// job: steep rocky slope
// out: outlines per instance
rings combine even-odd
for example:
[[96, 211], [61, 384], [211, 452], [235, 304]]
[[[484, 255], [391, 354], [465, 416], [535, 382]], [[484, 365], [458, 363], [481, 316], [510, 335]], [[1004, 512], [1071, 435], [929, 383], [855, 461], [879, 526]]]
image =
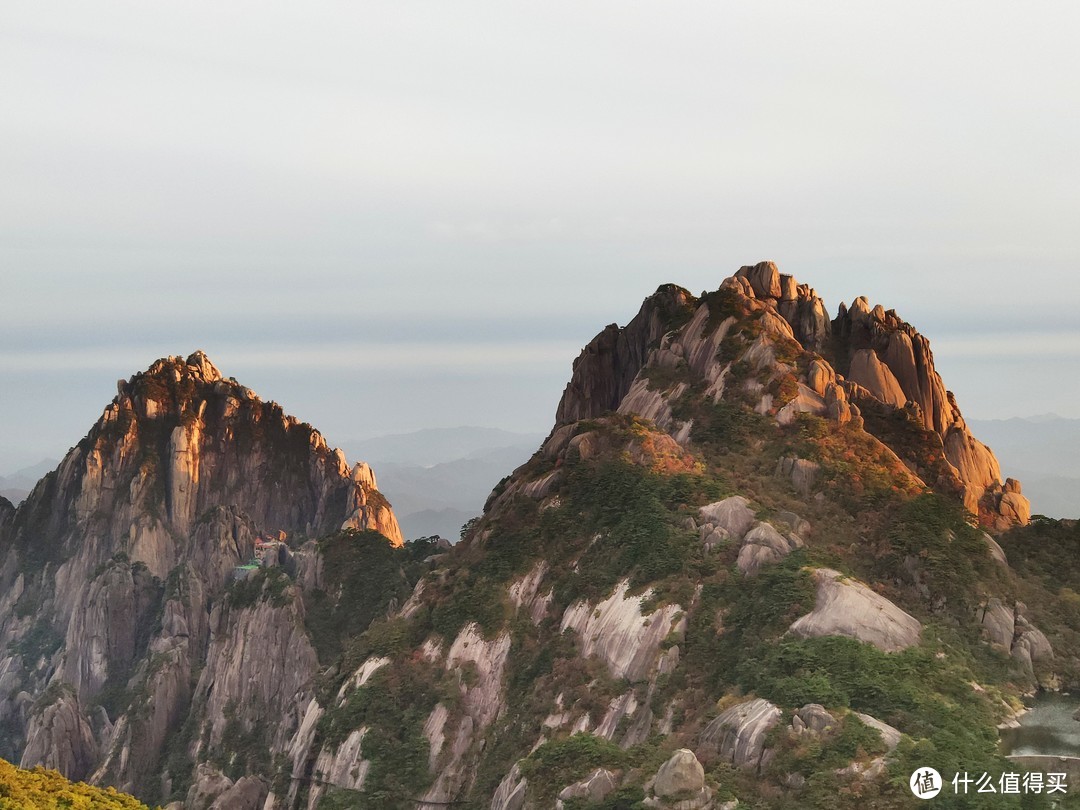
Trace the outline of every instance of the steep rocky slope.
[[511, 810], [526, 808], [733, 807], [737, 798], [758, 807], [908, 807], [907, 775], [927, 756], [941, 769], [1003, 771], [994, 726], [1009, 719], [1025, 693], [1080, 682], [1075, 639], [1080, 617], [1061, 618], [1069, 600], [1013, 570], [1033, 552], [1008, 540], [1009, 558], [993, 536], [1028, 522], [1019, 484], [1002, 478], [991, 451], [973, 437], [935, 370], [927, 341], [893, 313], [858, 300], [830, 321], [816, 292], [766, 264], [748, 267], [700, 298], [672, 284], [661, 287], [626, 326], [605, 328], [577, 358], [550, 436], [535, 456], [496, 487], [480, 520], [461, 544], [435, 559], [403, 606], [348, 643], [342, 666], [313, 699], [291, 749], [292, 787], [267, 798], [267, 807], [421, 807], [446, 805]]
[[[858, 299], [831, 321], [815, 291], [765, 263], [746, 268], [702, 296], [665, 284], [625, 327], [608, 326], [580, 354], [543, 448], [492, 491], [483, 516], [456, 547], [404, 544], [367, 468], [351, 470], [312, 432], [208, 371], [203, 357], [168, 361], [148, 375], [172, 394], [150, 395], [139, 377], [126, 384], [95, 430], [17, 511], [0, 501], [4, 555], [0, 615], [7, 652], [0, 666], [0, 719], [13, 752], [186, 808], [552, 808], [706, 808], [908, 807], [907, 775], [929, 762], [941, 771], [1002, 772], [994, 726], [1009, 721], [1025, 693], [1080, 684], [1080, 566], [1056, 564], [1054, 552], [1080, 543], [1071, 526], [1032, 524], [1018, 482], [1002, 478], [992, 452], [973, 437], [935, 370], [927, 341], [896, 315]], [[227, 585], [233, 567], [268, 529], [288, 532], [289, 545], [257, 576]]]
[[[203, 354], [157, 361], [148, 371], [118, 383], [117, 395], [92, 430], [36, 488], [17, 510], [0, 501], [0, 753], [26, 766], [42, 764], [73, 778], [115, 785], [154, 800], [176, 794], [196, 761], [235, 765], [237, 737], [261, 758], [284, 755], [312, 689], [319, 663], [304, 623], [304, 606], [292, 576], [316, 588], [324, 581], [322, 554], [314, 539], [345, 530], [379, 532], [385, 545], [403, 543], [396, 521], [367, 464], [349, 467], [343, 454], [328, 447], [319, 433], [220, 373]], [[285, 540], [261, 550], [266, 570], [241, 572], [250, 580], [233, 584], [235, 569], [255, 556], [258, 537]]]

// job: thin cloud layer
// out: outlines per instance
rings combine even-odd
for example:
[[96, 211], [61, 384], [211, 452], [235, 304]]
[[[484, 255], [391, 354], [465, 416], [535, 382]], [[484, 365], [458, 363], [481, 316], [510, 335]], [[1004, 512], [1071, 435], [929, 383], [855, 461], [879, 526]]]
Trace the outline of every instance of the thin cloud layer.
[[[830, 307], [861, 294], [894, 308], [933, 340], [939, 364], [969, 415], [994, 417], [1050, 410], [1079, 417], [1080, 381], [1059, 369], [1075, 362], [1080, 252], [1074, 227], [1080, 203], [1080, 118], [1067, 113], [1080, 65], [1072, 40], [1080, 15], [1076, 4], [910, 3], [889, 9], [844, 3], [664, 4], [331, 3], [271, 8], [262, 3], [37, 3], [14, 0], [0, 12], [0, 85], [9, 113], [0, 120], [0, 425], [0, 460], [62, 453], [98, 413], [116, 376], [127, 376], [157, 356], [201, 347], [259, 391], [311, 409], [297, 415], [347, 436], [468, 422], [544, 431], [578, 349], [607, 322], [625, 323], [656, 285], [673, 280], [696, 292], [714, 288], [741, 264], [770, 259], [819, 290]], [[69, 392], [66, 409], [33, 406], [59, 389]]]

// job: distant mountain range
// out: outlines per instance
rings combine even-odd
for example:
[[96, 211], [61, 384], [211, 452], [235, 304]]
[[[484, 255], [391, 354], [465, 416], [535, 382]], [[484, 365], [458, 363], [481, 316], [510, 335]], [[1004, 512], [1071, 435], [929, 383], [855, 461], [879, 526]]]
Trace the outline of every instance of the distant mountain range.
[[[830, 320], [814, 289], [766, 262], [746, 267], [700, 298], [674, 284], [662, 284], [625, 326], [605, 326], [575, 360], [547, 438], [466, 427], [348, 442], [339, 452], [313, 427], [219, 371], [204, 353], [166, 357], [121, 382], [101, 416], [18, 508], [0, 500], [0, 761], [54, 768], [68, 779], [117, 788], [172, 810], [481, 807], [497, 810], [568, 807], [728, 808], [861, 810], [912, 806], [906, 778], [931, 762], [999, 777], [1014, 766], [999, 750], [996, 726], [1011, 721], [1028, 695], [1080, 689], [1079, 528], [1073, 521], [1031, 521], [1028, 499], [999, 473], [1017, 474], [974, 435], [935, 367], [928, 339], [894, 312], [860, 297]], [[1053, 475], [1074, 475], [1063, 425], [1053, 425], [1040, 460]], [[411, 521], [406, 534], [456, 533], [458, 522], [485, 508], [456, 545], [406, 541], [386, 494]], [[995, 442], [1032, 451], [1047, 420], [1016, 421]]]
[[481, 513], [487, 497], [498, 482], [530, 457], [544, 439], [544, 434], [518, 433], [483, 427], [459, 427], [434, 429], [347, 442], [342, 447], [350, 460], [363, 460], [376, 470], [380, 490], [392, 503], [405, 537], [410, 539], [437, 534], [455, 542], [465, 522]]
[[45, 459], [35, 464], [15, 471], [9, 474], [0, 476], [0, 495], [17, 505], [26, 497], [40, 479], [60, 463], [54, 459]]
[[1008, 474], [1021, 479], [1024, 493], [1031, 502], [1033, 512], [1056, 518], [1080, 518], [1080, 419], [1071, 419], [1049, 414], [1034, 417], [997, 420], [969, 420], [968, 424], [975, 435], [990, 446]]

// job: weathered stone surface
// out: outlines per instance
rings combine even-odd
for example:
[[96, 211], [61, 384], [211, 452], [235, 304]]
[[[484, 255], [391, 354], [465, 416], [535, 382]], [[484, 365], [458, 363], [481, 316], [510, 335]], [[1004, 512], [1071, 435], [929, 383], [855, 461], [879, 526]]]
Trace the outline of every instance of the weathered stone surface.
[[994, 561], [1007, 568], [1008, 562], [1005, 552], [1000, 545], [989, 534], [983, 533], [982, 537], [987, 546], [990, 556]]
[[521, 488], [521, 492], [528, 497], [536, 499], [541, 499], [547, 496], [555, 487], [562, 475], [561, 470], [555, 470], [538, 479], [524, 484]]
[[898, 744], [902, 736], [901, 732], [895, 728], [869, 715], [855, 712], [856, 716], [867, 726], [879, 732], [888, 752], [892, 752]]
[[655, 776], [654, 785], [654, 790], [657, 796], [664, 797], [670, 797], [685, 793], [696, 793], [704, 788], [704, 768], [692, 751], [688, 749], [679, 749], [662, 765]]
[[206, 763], [200, 763], [196, 768], [195, 777], [186, 797], [185, 806], [189, 808], [206, 808], [219, 796], [232, 787], [233, 782], [216, 768]]
[[816, 486], [821, 474], [821, 468], [818, 463], [806, 459], [786, 457], [781, 457], [778, 462], [776, 470], [777, 477], [790, 479], [793, 487], [802, 495], [808, 495]]
[[1020, 602], [1010, 606], [998, 597], [992, 597], [976, 609], [976, 619], [980, 622], [984, 636], [993, 645], [1010, 654], [1021, 666], [1031, 681], [1040, 685], [1050, 687], [1054, 686], [1053, 674], [1046, 672], [1054, 658], [1054, 652], [1044, 633], [1034, 626], [1024, 614], [1025, 606]]
[[777, 299], [781, 298], [782, 292], [779, 270], [773, 262], [765, 261], [752, 266], [744, 266], [736, 273], [737, 277], [747, 278], [755, 296], [759, 298], [772, 298]]
[[757, 573], [762, 566], [777, 563], [797, 548], [804, 546], [802, 540], [795, 533], [784, 537], [769, 523], [762, 522], [758, 524], [745, 535], [737, 560], [737, 566], [740, 572], [749, 576]]
[[230, 703], [245, 707], [246, 721], [252, 725], [261, 723], [270, 733], [264, 742], [272, 753], [285, 753], [312, 696], [318, 661], [303, 626], [303, 605], [298, 596], [278, 608], [269, 601], [260, 601], [252, 607], [231, 612], [211, 638], [205, 666], [196, 689], [196, 700], [206, 705], [207, 751], [214, 751], [220, 746], [228, 716], [226, 708]]
[[756, 519], [754, 511], [750, 508], [748, 500], [741, 496], [734, 496], [699, 508], [699, 521], [703, 526], [708, 525], [712, 530], [719, 529], [725, 532], [727, 537], [739, 541], [753, 525]]
[[984, 605], [976, 609], [976, 615], [988, 640], [992, 643], [1004, 648], [1005, 652], [1010, 652], [1012, 648], [1015, 634], [1015, 624], [1016, 620], [1014, 608], [1005, 606], [1000, 598], [990, 598]]
[[764, 746], [765, 738], [769, 731], [782, 719], [783, 711], [765, 699], [754, 699], [727, 709], [710, 722], [701, 735], [695, 751], [701, 760], [708, 763], [718, 759], [732, 763], [738, 767], [759, 769], [769, 756]]
[[371, 761], [363, 757], [363, 741], [368, 731], [367, 727], [362, 727], [351, 732], [341, 744], [335, 747], [324, 745], [315, 761], [313, 772], [317, 781], [310, 785], [307, 807], [311, 810], [317, 808], [325, 792], [326, 783], [350, 790], [361, 790], [371, 766]]
[[873, 349], [860, 349], [853, 355], [847, 380], [863, 387], [876, 399], [885, 404], [901, 409], [907, 400], [900, 384], [887, 365], [881, 362]]
[[96, 745], [92, 731], [82, 711], [76, 695], [69, 689], [60, 687], [53, 701], [47, 705], [36, 709], [31, 717], [27, 734], [27, 741], [19, 767], [30, 768], [40, 765], [58, 771], [68, 778], [77, 781], [83, 779], [89, 771], [97, 756]]
[[913, 617], [863, 584], [830, 569], [818, 569], [812, 574], [817, 587], [814, 611], [793, 622], [789, 632], [802, 637], [814, 637], [834, 635], [846, 636], [872, 644], [887, 652], [895, 652], [917, 644], [921, 635], [921, 624]]
[[230, 787], [220, 794], [210, 806], [210, 810], [260, 810], [267, 793], [267, 787], [261, 780], [248, 776], [240, 778]]
[[782, 524], [786, 524], [790, 530], [796, 534], [801, 538], [805, 539], [810, 537], [812, 530], [811, 524], [796, 513], [786, 510], [781, 510], [775, 514], [775, 520]]
[[660, 645], [672, 630], [674, 616], [684, 610], [678, 605], [667, 605], [646, 616], [641, 613], [641, 605], [649, 597], [649, 592], [636, 596], [628, 596], [629, 582], [622, 580], [610, 597], [595, 606], [583, 600], [570, 605], [564, 614], [561, 624], [561, 632], [571, 628], [581, 637], [582, 653], [586, 658], [595, 655], [605, 662], [613, 678], [625, 678], [632, 682], [644, 680], [657, 664]]
[[425, 726], [425, 734], [430, 732], [429, 741], [439, 740], [441, 763], [434, 781], [421, 799], [430, 803], [445, 803], [455, 796], [468, 779], [473, 765], [465, 756], [483, 732], [505, 707], [504, 674], [511, 646], [510, 633], [505, 631], [490, 640], [485, 639], [478, 624], [471, 622], [462, 629], [449, 648], [444, 666], [447, 671], [458, 673], [458, 688], [460, 705], [464, 710], [456, 724], [449, 724], [432, 714]]
[[1044, 687], [1052, 688], [1056, 685], [1052, 674], [1044, 678], [1044, 670], [1054, 660], [1054, 652], [1046, 636], [1018, 611], [1016, 617], [1016, 637], [1013, 643], [1011, 653], [1013, 658], [1019, 662], [1031, 680]]
[[665, 285], [644, 302], [638, 314], [622, 329], [612, 324], [593, 339], [574, 362], [573, 375], [557, 408], [556, 421], [561, 424], [600, 416], [616, 409], [647, 360], [650, 351], [667, 331], [671, 317], [691, 306], [692, 296], [685, 290], [675, 285]]
[[584, 799], [590, 802], [600, 802], [617, 788], [617, 782], [615, 774], [603, 768], [597, 768], [585, 778], [562, 789], [558, 795], [558, 799], [563, 802], [573, 799]]
[[490, 806], [492, 810], [520, 810], [524, 807], [524, 803], [526, 798], [527, 782], [521, 775], [520, 768], [516, 763], [500, 783], [495, 792]]
[[796, 715], [802, 722], [806, 730], [820, 734], [836, 725], [836, 718], [819, 704], [808, 704], [797, 711]]
[[652, 420], [661, 430], [670, 431], [677, 430], [684, 424], [673, 419], [671, 404], [681, 396], [688, 387], [686, 383], [679, 383], [667, 390], [661, 391], [650, 388], [650, 382], [646, 377], [638, 375], [625, 396], [619, 404], [617, 412], [623, 414], [635, 414], [644, 419]]

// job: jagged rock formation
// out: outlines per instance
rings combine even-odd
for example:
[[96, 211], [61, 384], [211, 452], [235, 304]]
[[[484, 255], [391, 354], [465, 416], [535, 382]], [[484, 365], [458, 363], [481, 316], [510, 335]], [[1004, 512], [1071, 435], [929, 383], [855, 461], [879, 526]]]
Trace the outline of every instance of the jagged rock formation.
[[[357, 558], [320, 535], [351, 525], [401, 539], [366, 465], [351, 469], [313, 433], [224, 379], [200, 357], [166, 362], [150, 375], [161, 384], [131, 381], [84, 445], [14, 513], [0, 501], [0, 639], [13, 645], [0, 662], [0, 722], [34, 738], [35, 756], [64, 756], [96, 781], [132, 785], [148, 796], [180, 797], [183, 808], [256, 805], [271, 810], [342, 806], [401, 808], [452, 803], [516, 810], [603, 801], [703, 810], [732, 807], [736, 790], [761, 807], [795, 805], [826, 784], [840, 808], [855, 807], [865, 789], [893, 804], [909, 797], [883, 775], [931, 739], [962, 740], [973, 765], [994, 762], [985, 724], [1003, 709], [990, 698], [1055, 684], [1070, 656], [1058, 655], [1041, 606], [972, 614], [986, 593], [1023, 593], [1025, 552], [968, 524], [976, 509], [988, 532], [1028, 520], [1018, 483], [1001, 479], [991, 453], [969, 435], [933, 367], [928, 344], [898, 318], [858, 302], [832, 321], [815, 291], [765, 263], [746, 267], [700, 298], [672, 284], [659, 288], [627, 326], [603, 329], [576, 361], [550, 435], [539, 452], [494, 489], [482, 518], [455, 548], [392, 552], [384, 542]], [[225, 586], [234, 568], [268, 529], [297, 536], [256, 579]], [[982, 627], [1013, 656], [1006, 680], [972, 651]], [[45, 701], [34, 700], [48, 681], [71, 683]], [[57, 619], [40, 626], [26, 609], [32, 603]]]
[[1045, 688], [1055, 688], [1058, 682], [1051, 673], [1050, 667], [1054, 658], [1054, 652], [1045, 634], [1035, 626], [1026, 615], [1026, 605], [1018, 602], [1008, 607], [1000, 598], [992, 597], [977, 609], [977, 617], [988, 640], [994, 645], [1012, 656], [1020, 665], [1032, 681]]
[[[169, 795], [175, 774], [162, 773], [166, 753], [241, 767], [234, 750], [238, 736], [276, 756], [285, 755], [313, 689], [318, 660], [306, 633], [300, 591], [285, 572], [266, 578], [274, 598], [247, 605], [225, 597], [236, 566], [252, 558], [259, 535], [288, 538], [266, 562], [285, 567], [311, 588], [320, 585], [319, 551], [305, 540], [348, 528], [379, 531], [393, 544], [402, 544], [400, 529], [367, 464], [349, 468], [342, 453], [327, 446], [319, 433], [220, 373], [201, 351], [186, 358], [166, 358], [117, 386], [117, 395], [92, 430], [36, 488], [18, 509], [0, 502], [0, 682], [5, 687], [0, 703], [4, 753], [27, 766], [45, 764], [70, 777], [114, 785], [149, 796]], [[268, 788], [259, 780], [230, 780], [227, 807], [261, 804]], [[175, 741], [185, 723], [189, 750], [176, 750]]]
[[612, 323], [595, 337], [575, 361], [573, 374], [557, 410], [556, 419], [557, 423], [567, 423], [598, 416], [617, 409], [641, 369], [646, 363], [650, 349], [668, 330], [671, 319], [690, 306], [692, 298], [686, 291], [675, 285], [664, 285], [649, 299], [649, 303], [623, 329]]
[[[557, 410], [557, 422], [563, 424], [617, 410], [647, 417], [684, 443], [690, 429], [672, 416], [669, 402], [682, 396], [686, 386], [657, 391], [641, 374], [652, 368], [676, 368], [681, 363], [706, 379], [708, 394], [719, 400], [735, 360], [760, 368], [775, 361], [776, 348], [791, 340], [811, 354], [805, 372], [798, 377], [794, 396], [776, 410], [779, 421], [789, 422], [799, 413], [814, 413], [843, 423], [860, 415], [859, 403], [901, 411], [934, 437], [943, 459], [932, 472], [947, 479], [930, 482], [939, 487], [955, 486], [970, 511], [980, 514], [986, 526], [999, 530], [1026, 523], [1031, 513], [1018, 482], [1004, 479], [992, 452], [971, 435], [955, 401], [935, 369], [929, 341], [890, 310], [870, 306], [864, 297], [856, 298], [850, 309], [841, 303], [837, 319], [828, 321], [823, 303], [812, 288], [780, 273], [771, 261], [741, 268], [720, 290], [733, 295], [724, 312], [758, 317], [763, 335], [741, 357], [725, 362], [716, 355], [734, 320], [714, 324], [718, 316], [705, 299], [696, 305], [688, 292], [669, 284], [659, 289], [624, 330], [610, 325], [583, 351]], [[762, 412], [771, 412], [776, 396], [765, 391], [757, 405]], [[682, 328], [664, 333], [662, 324], [690, 319]], [[889, 446], [892, 437], [875, 429], [876, 420], [867, 427]], [[905, 460], [924, 475], [931, 471], [917, 460]]]
[[908, 409], [913, 420], [938, 437], [951, 473], [961, 482], [965, 505], [973, 512], [980, 513], [987, 524], [998, 529], [1027, 523], [1031, 508], [1018, 496], [1001, 503], [1005, 494], [1021, 495], [1019, 485], [1006, 490], [998, 463], [991, 450], [971, 435], [951, 392], [947, 391], [936, 369], [928, 340], [891, 310], [886, 311], [880, 304], [872, 308], [865, 297], [857, 297], [849, 309], [842, 303], [832, 328], [840, 348], [839, 363], [847, 362], [847, 385], [856, 402], [870, 400], [898, 409]]

